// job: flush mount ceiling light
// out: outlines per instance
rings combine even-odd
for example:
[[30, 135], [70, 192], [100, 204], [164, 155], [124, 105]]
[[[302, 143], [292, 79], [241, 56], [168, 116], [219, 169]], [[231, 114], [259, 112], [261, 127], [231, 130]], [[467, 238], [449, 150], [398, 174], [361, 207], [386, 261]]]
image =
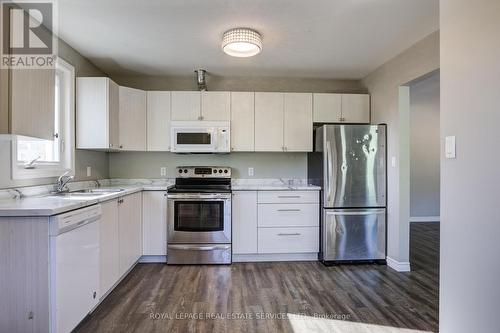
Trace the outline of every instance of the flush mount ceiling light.
[[262, 51], [262, 39], [260, 34], [254, 30], [246, 28], [237, 28], [226, 31], [223, 35], [222, 46], [223, 51], [227, 54], [231, 56], [238, 57], [250, 57], [256, 55]]

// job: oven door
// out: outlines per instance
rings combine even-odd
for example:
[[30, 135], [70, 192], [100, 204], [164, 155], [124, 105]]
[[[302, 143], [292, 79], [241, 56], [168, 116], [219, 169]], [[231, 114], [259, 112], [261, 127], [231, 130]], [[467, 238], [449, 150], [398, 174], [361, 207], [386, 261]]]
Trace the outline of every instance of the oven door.
[[168, 244], [195, 244], [199, 243], [212, 244], [224, 244], [231, 243], [231, 193], [173, 193], [167, 195], [168, 201]]

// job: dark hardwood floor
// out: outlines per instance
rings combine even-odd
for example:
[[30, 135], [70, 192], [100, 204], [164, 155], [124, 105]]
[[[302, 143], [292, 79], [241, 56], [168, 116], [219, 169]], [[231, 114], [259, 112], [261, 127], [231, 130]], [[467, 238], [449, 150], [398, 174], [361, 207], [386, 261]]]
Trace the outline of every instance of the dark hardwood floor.
[[439, 223], [412, 223], [411, 228], [411, 257], [412, 273], [398, 273], [385, 266], [369, 265], [326, 267], [317, 262], [240, 263], [229, 266], [168, 266], [161, 264], [140, 264], [129, 274], [103, 303], [77, 328], [77, 332], [315, 332], [390, 332], [399, 333], [429, 331], [438, 332], [439, 242]]

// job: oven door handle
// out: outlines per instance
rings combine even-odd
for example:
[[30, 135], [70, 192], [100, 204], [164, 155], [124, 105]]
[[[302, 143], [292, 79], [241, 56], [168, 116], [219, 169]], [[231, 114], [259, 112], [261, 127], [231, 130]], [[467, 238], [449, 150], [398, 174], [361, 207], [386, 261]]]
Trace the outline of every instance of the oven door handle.
[[186, 199], [191, 200], [195, 199], [196, 200], [202, 201], [207, 200], [220, 199], [224, 200], [231, 199], [231, 195], [232, 194], [229, 193], [225, 194], [206, 194], [202, 195], [184, 194], [167, 194], [167, 199], [180, 200]]
[[170, 245], [166, 246], [170, 249], [177, 250], [200, 251], [205, 251], [222, 250], [226, 250], [230, 249], [231, 245], [223, 245], [203, 246], [183, 245]]

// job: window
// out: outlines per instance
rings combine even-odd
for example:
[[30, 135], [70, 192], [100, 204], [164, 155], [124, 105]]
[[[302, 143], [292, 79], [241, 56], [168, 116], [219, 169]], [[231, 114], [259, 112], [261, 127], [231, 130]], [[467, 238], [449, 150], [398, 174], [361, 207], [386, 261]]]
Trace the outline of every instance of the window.
[[55, 134], [53, 140], [46, 140], [22, 136], [15, 136], [12, 143], [12, 179], [22, 179], [52, 177], [58, 176], [66, 170], [70, 169], [74, 171], [74, 84], [75, 80], [74, 71], [74, 67], [61, 59], [58, 59], [56, 63], [55, 82], [54, 124]]

